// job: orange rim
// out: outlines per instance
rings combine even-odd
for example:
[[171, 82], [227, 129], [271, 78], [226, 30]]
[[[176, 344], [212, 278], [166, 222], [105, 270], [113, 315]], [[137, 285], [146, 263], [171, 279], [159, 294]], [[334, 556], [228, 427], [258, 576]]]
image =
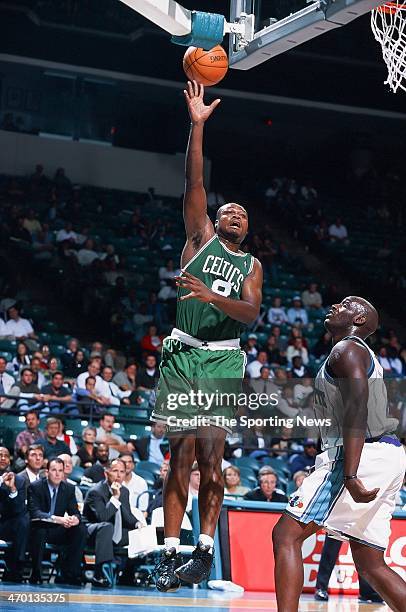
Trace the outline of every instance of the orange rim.
[[386, 2], [386, 3], [376, 8], [377, 11], [389, 14], [394, 14], [399, 10], [406, 10], [406, 4], [402, 3], [403, 4], [399, 4], [396, 2]]

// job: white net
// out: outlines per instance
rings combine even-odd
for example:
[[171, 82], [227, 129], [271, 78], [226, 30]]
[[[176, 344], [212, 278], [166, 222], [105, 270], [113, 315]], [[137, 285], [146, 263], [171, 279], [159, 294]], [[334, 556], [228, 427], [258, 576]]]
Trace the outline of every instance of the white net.
[[383, 57], [388, 69], [388, 76], [385, 82], [395, 93], [399, 87], [406, 92], [406, 4], [396, 1], [394, 2], [388, 2], [373, 10], [371, 14], [371, 26], [375, 39], [381, 44]]

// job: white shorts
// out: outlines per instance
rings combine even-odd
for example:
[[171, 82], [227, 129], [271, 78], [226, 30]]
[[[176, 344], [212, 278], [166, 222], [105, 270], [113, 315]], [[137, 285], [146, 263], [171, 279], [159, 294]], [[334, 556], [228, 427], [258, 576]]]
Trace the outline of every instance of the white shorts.
[[380, 489], [376, 499], [369, 503], [356, 503], [344, 486], [343, 473], [344, 464], [343, 457], [343, 446], [329, 449], [317, 456], [314, 472], [306, 478], [301, 486], [288, 503], [286, 510], [288, 515], [302, 523], [314, 522], [325, 528], [327, 532], [338, 539], [353, 540], [384, 551], [388, 544], [390, 533], [390, 520], [396, 505], [396, 495], [402, 485], [406, 467], [406, 456], [403, 446], [381, 441], [364, 444], [357, 473], [364, 486], [369, 490], [376, 488]]

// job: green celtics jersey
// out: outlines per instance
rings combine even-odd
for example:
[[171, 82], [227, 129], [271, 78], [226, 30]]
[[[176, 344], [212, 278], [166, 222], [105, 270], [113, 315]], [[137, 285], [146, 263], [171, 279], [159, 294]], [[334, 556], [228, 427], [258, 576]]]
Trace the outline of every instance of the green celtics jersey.
[[[243, 282], [253, 269], [254, 259], [251, 254], [236, 253], [230, 250], [222, 244], [217, 235], [214, 235], [194, 256], [185, 267], [188, 272], [198, 278], [209, 288], [220, 295], [234, 299], [240, 299]], [[221, 310], [211, 304], [202, 302], [192, 297], [190, 300], [178, 301], [176, 323], [176, 327], [182, 331], [198, 339], [208, 341], [234, 339], [240, 336], [242, 324], [228, 316]], [[188, 294], [189, 290], [179, 288], [178, 297]]]

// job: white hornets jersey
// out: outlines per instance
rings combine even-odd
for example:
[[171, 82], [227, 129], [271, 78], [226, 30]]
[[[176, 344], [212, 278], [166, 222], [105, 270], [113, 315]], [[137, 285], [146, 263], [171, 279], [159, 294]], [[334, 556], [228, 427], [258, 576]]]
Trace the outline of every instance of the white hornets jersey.
[[[332, 424], [320, 427], [320, 435], [322, 442], [322, 450], [343, 445], [342, 432], [344, 409], [342, 397], [338, 384], [329, 371], [327, 358], [321, 367], [315, 379], [314, 406], [316, 418], [324, 420], [329, 419]], [[368, 372], [368, 384], [369, 388], [368, 411], [366, 438], [373, 438], [395, 432], [398, 426], [398, 420], [388, 415], [388, 404], [386, 387], [383, 378], [383, 369], [373, 352], [363, 340], [355, 336], [346, 336], [345, 340], [352, 340], [365, 348], [370, 356], [370, 364]]]

